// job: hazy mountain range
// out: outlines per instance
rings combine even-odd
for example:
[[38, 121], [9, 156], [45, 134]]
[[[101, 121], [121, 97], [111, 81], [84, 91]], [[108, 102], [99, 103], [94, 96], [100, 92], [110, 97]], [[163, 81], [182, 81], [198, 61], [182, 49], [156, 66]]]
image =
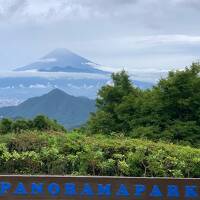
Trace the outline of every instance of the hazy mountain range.
[[[96, 63], [65, 49], [56, 49], [32, 63], [25, 66], [19, 67], [13, 71], [5, 73], [0, 73], [0, 107], [16, 105], [28, 99], [33, 97], [42, 95], [49, 92], [54, 89], [58, 88], [73, 96], [84, 96], [92, 99], [96, 99], [97, 92], [103, 85], [111, 83], [110, 72], [102, 70], [102, 65]], [[132, 80], [135, 85], [143, 89], [152, 87], [153, 83], [141, 81], [131, 77]]]
[[86, 122], [89, 117], [90, 113], [95, 111], [95, 101], [89, 99], [85, 97], [75, 97], [68, 94], [58, 89], [55, 89], [50, 92], [46, 94], [38, 97], [31, 98], [22, 103], [17, 106], [12, 106], [8, 107], [0, 108], [0, 114], [1, 118], [3, 117], [18, 118], [26, 118], [30, 119], [38, 115], [42, 114], [47, 116], [52, 119], [56, 119], [60, 123], [69, 129], [80, 126]]
[[[65, 49], [56, 49], [34, 62], [25, 66], [16, 68], [13, 72], [9, 72], [8, 75], [4, 74], [0, 74], [0, 108], [0, 117], [23, 118], [32, 118], [40, 114], [46, 115], [52, 119], [56, 119], [60, 123], [69, 129], [80, 126], [88, 120], [90, 113], [95, 111], [95, 100], [90, 100], [96, 98], [97, 92], [104, 84], [112, 84], [111, 77], [110, 78], [111, 72], [103, 71], [101, 65], [96, 63]], [[135, 80], [132, 79], [133, 83], [140, 88], [144, 89], [152, 87], [152, 83]]]

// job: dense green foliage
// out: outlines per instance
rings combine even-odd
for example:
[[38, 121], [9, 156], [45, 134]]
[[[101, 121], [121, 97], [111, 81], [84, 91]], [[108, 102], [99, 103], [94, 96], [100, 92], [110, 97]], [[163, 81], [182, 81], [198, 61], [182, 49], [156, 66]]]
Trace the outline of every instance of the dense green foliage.
[[122, 134], [138, 138], [144, 138], [154, 140], [166, 140], [172, 142], [177, 142], [183, 144], [189, 144], [200, 148], [200, 75], [199, 77], [200, 69], [200, 63], [193, 63], [191, 67], [181, 71], [171, 72], [168, 75], [167, 79], [161, 79], [156, 86], [148, 90], [141, 90], [133, 86], [126, 72], [124, 71], [112, 75], [113, 85], [106, 85], [99, 91], [97, 101], [96, 99], [97, 108], [97, 112], [92, 115], [87, 126], [87, 130], [92, 133], [115, 134], [117, 135]]
[[133, 139], [127, 137], [121, 136], [120, 137], [99, 135], [88, 136], [82, 133], [75, 132], [68, 134], [60, 132], [33, 132], [35, 131], [18, 134], [10, 134], [2, 135], [0, 139], [0, 173], [27, 174], [61, 174], [84, 175], [107, 175], [142, 176], [157, 176], [161, 177], [165, 176], [172, 177], [200, 177], [200, 150], [194, 148], [162, 143], [160, 142], [156, 143], [145, 140]]
[[0, 119], [0, 134], [5, 134], [13, 132], [18, 134], [29, 130], [47, 131], [51, 130], [56, 131], [66, 131], [64, 127], [60, 125], [54, 120], [52, 120], [47, 117], [42, 115], [38, 115], [32, 120], [21, 119], [13, 120], [5, 118], [4, 117], [1, 121]]

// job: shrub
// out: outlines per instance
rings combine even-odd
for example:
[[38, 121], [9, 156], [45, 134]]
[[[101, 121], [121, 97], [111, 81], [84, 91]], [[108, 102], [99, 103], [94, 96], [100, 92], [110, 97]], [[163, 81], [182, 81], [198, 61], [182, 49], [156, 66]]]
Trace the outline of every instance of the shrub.
[[1, 134], [5, 134], [11, 132], [12, 130], [12, 125], [13, 121], [7, 118], [3, 118], [0, 122], [0, 132]]
[[2, 143], [0, 139], [0, 173], [33, 174], [54, 174], [93, 175], [121, 176], [164, 177], [200, 177], [200, 149], [159, 142], [157, 143], [145, 140], [128, 138], [123, 136], [119, 137], [113, 136], [108, 137], [104, 135], [92, 135], [88, 136], [82, 133], [78, 133], [74, 132], [66, 134], [62, 133], [53, 133], [29, 132], [16, 135], [7, 135], [7, 139]]

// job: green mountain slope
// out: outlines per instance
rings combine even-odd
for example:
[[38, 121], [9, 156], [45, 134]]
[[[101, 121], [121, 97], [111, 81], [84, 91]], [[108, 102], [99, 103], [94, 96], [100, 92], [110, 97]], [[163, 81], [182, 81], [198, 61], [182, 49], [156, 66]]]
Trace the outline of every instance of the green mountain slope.
[[48, 93], [42, 96], [38, 97], [31, 98], [17, 106], [5, 107], [0, 109], [0, 117], [6, 117], [17, 118], [15, 117], [32, 118], [37, 115], [42, 114], [47, 116], [52, 119], [56, 119], [56, 120], [67, 128], [77, 127], [86, 122], [88, 118], [90, 113], [95, 111], [95, 101], [89, 99], [84, 97], [75, 97], [68, 94], [58, 89], [55, 89]]

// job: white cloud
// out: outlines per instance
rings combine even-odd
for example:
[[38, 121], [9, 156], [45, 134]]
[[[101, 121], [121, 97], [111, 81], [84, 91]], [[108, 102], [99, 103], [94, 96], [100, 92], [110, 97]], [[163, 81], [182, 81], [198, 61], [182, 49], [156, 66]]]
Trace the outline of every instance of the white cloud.
[[142, 43], [149, 44], [147, 43], [156, 44], [181, 44], [179, 43], [186, 44], [195, 44], [199, 43], [200, 45], [200, 35], [198, 36], [189, 35], [177, 34], [171, 34], [166, 35], [157, 35], [149, 36], [139, 37], [137, 41], [137, 38], [135, 41], [138, 43]]
[[35, 85], [30, 85], [29, 88], [34, 89], [42, 89], [49, 88], [49, 85], [39, 84], [33, 84]]
[[40, 59], [36, 62], [41, 62], [45, 63], [54, 62], [58, 59], [55, 58], [43, 58], [41, 59]]
[[[145, 18], [146, 22], [150, 20], [155, 17], [159, 17], [158, 15], [162, 16], [162, 12], [172, 8], [178, 5], [180, 6], [185, 4], [193, 6], [199, 4], [197, 0], [193, 0], [189, 1], [185, 0], [170, 0], [165, 2], [158, 0], [108, 0], [56, 0], [0, 0], [0, 16], [7, 18], [12, 19], [19, 22], [29, 21], [34, 22], [42, 22], [49, 23], [61, 20], [88, 19], [95, 18], [120, 17], [129, 16], [136, 17], [136, 20], [140, 18]], [[153, 8], [158, 10], [156, 12], [152, 12]], [[151, 15], [148, 16], [151, 11]], [[147, 16], [150, 18], [146, 18]]]
[[79, 79], [100, 79], [98, 80], [104, 79], [108, 79], [109, 77], [109, 75], [98, 74], [84, 73], [80, 73], [56, 72], [46, 72], [28, 71], [17, 72], [13, 71], [4, 71], [0, 73], [0, 78], [17, 77], [36, 77], [47, 78], [51, 80], [61, 78]]
[[0, 0], [0, 16], [4, 17], [4, 20], [9, 19], [16, 20], [16, 18], [18, 22], [24, 22], [28, 21], [37, 22], [43, 22], [48, 23], [57, 21], [65, 19], [66, 20], [77, 19], [89, 19], [91, 16], [96, 17], [103, 17], [109, 15], [109, 11], [114, 7], [114, 8], [119, 5], [121, 6], [135, 2], [133, 0], [131, 1], [127, 0], [123, 1], [119, 0], [112, 1], [114, 0], [107, 1], [103, 0], [91, 1], [93, 0], [58, 0], [60, 1], [52, 0]]
[[169, 0], [165, 1], [159, 0], [0, 0], [0, 42], [1, 46], [0, 51], [0, 67], [4, 69], [10, 69], [25, 65], [34, 61], [55, 48], [64, 47], [69, 49], [97, 63], [106, 65], [101, 69], [108, 69], [116, 72], [122, 65], [130, 69], [141, 68], [145, 69], [152, 68], [158, 69], [163, 68], [168, 69], [168, 66], [181, 67], [186, 65], [199, 58], [200, 44], [200, 26], [197, 25], [200, 20], [200, 0]]

